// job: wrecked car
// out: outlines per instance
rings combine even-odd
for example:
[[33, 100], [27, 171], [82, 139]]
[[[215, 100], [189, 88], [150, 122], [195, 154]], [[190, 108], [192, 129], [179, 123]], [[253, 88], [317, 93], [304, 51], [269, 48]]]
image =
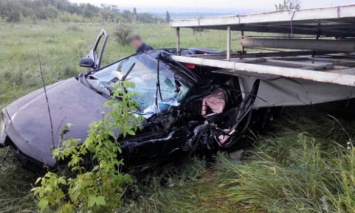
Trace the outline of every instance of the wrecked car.
[[[169, 26], [176, 29], [176, 49], [161, 49], [126, 57], [102, 68], [101, 63], [108, 37], [104, 30], [100, 33], [93, 48], [88, 55], [80, 61], [80, 65], [89, 69], [87, 73], [47, 86], [17, 100], [1, 111], [0, 130], [0, 147], [10, 147], [22, 164], [32, 169], [47, 167], [53, 168], [60, 163], [53, 159], [51, 151], [53, 137], [54, 145], [58, 145], [58, 134], [65, 124], [72, 122], [73, 126], [68, 134], [71, 138], [86, 139], [89, 124], [100, 119], [104, 103], [112, 97], [112, 85], [121, 81], [130, 81], [135, 83], [139, 110], [134, 112], [145, 117], [144, 128], [134, 136], [120, 139], [123, 158], [127, 166], [149, 165], [153, 162], [161, 161], [198, 152], [209, 154], [218, 149], [229, 148], [239, 141], [257, 121], [270, 118], [268, 110], [276, 107], [305, 106], [343, 100], [352, 101], [355, 97], [354, 89], [355, 81], [355, 41], [354, 14], [355, 4], [335, 7], [300, 10], [284, 10], [258, 14], [184, 19], [171, 21]], [[189, 28], [193, 30], [226, 30], [226, 52], [212, 50], [196, 48], [180, 49], [180, 28]], [[232, 52], [232, 31], [240, 31], [241, 52]], [[52, 123], [49, 121], [47, 107], [51, 110]], [[49, 100], [49, 107], [47, 106], [45, 90]], [[260, 37], [254, 33], [264, 33]]]
[[[146, 121], [143, 129], [135, 136], [125, 138], [121, 141], [122, 156], [127, 167], [145, 165], [159, 161], [164, 161], [173, 157], [185, 155], [199, 149], [211, 152], [219, 147], [230, 147], [238, 138], [243, 136], [248, 128], [251, 118], [253, 104], [259, 87], [259, 80], [254, 80], [253, 87], [246, 93], [242, 95], [237, 76], [233, 77], [214, 74], [206, 68], [203, 73], [199, 71], [200, 67], [176, 62], [169, 57], [174, 54], [174, 50], [155, 50], [141, 54], [132, 55], [101, 68], [101, 62], [108, 36], [103, 29], [88, 56], [80, 60], [80, 65], [90, 69], [87, 73], [81, 74], [76, 78], [71, 78], [46, 87], [47, 96], [52, 119], [53, 128], [48, 117], [45, 89], [40, 89], [17, 100], [1, 111], [0, 138], [0, 146], [10, 148], [22, 164], [32, 170], [37, 171], [47, 168], [55, 168], [58, 163], [52, 156], [52, 136], [57, 147], [59, 140], [59, 133], [66, 123], [74, 124], [68, 135], [73, 138], [86, 139], [89, 124], [101, 118], [104, 103], [112, 97], [112, 85], [120, 81], [129, 81], [135, 83], [135, 92], [139, 94], [137, 100], [139, 109], [136, 113], [145, 117]], [[184, 56], [198, 53], [213, 54], [218, 51], [203, 49], [187, 49], [181, 51]], [[51, 136], [51, 129], [55, 131]], [[100, 45], [102, 51], [98, 51]]]

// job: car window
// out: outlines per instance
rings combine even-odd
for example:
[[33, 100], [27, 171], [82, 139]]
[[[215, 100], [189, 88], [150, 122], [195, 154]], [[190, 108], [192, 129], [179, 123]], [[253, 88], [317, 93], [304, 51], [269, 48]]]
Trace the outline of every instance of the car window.
[[[127, 75], [126, 80], [134, 83], [135, 87], [134, 91], [138, 93], [138, 97], [136, 99], [138, 102], [139, 108], [142, 112], [154, 105], [155, 101], [157, 85], [157, 60], [146, 54], [141, 54], [129, 58], [107, 67], [98, 72], [93, 75], [94, 79], [99, 79], [99, 87], [105, 87], [105, 83], [113, 84], [119, 81], [123, 76]], [[171, 68], [162, 62], [160, 62], [160, 70], [159, 74], [160, 84], [160, 88], [163, 100], [161, 101], [159, 96], [159, 101], [165, 103], [172, 103], [177, 104], [175, 99], [178, 95], [176, 91], [174, 73]], [[127, 74], [134, 63], [133, 69]]]
[[[156, 94], [157, 84], [157, 61], [148, 55], [143, 54], [128, 59], [122, 63], [118, 67], [118, 72], [120, 72], [125, 76], [129, 70], [132, 66], [134, 64], [133, 68], [127, 76], [126, 81], [129, 81], [135, 83], [135, 91], [138, 92], [139, 96], [137, 100], [141, 109], [145, 109], [154, 103]], [[175, 98], [176, 95], [174, 81], [174, 73], [166, 66], [162, 63], [160, 63], [160, 88], [163, 100], [163, 101], [168, 99]]]

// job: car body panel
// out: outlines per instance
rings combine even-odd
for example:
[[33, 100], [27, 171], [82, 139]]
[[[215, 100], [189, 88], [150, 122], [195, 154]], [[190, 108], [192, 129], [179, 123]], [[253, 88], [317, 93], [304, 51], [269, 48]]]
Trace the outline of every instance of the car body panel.
[[[25, 155], [53, 167], [57, 163], [53, 158], [51, 152], [52, 142], [51, 127], [49, 118], [44, 90], [40, 89], [24, 97], [19, 99], [5, 108], [11, 120], [6, 124], [7, 128], [5, 130], [8, 136], [15, 142], [14, 138], [17, 138], [16, 145], [19, 150]], [[53, 141], [56, 147], [58, 144], [60, 131], [63, 129], [65, 124], [70, 123], [74, 125], [66, 137], [79, 138], [86, 138], [88, 125], [102, 117], [103, 106], [107, 99], [80, 83], [75, 78], [71, 78], [47, 87], [48, 100], [50, 108], [53, 125], [54, 136]]]

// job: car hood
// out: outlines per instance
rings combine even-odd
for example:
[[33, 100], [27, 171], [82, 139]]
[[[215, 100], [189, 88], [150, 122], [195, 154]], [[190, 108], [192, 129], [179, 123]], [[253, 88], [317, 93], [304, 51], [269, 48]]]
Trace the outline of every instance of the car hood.
[[[51, 167], [55, 166], [56, 162], [51, 153], [52, 143], [51, 126], [48, 112], [46, 99], [43, 88], [42, 88], [19, 99], [5, 108], [6, 113], [10, 118], [5, 130], [7, 134], [20, 151], [27, 156], [44, 163]], [[46, 87], [53, 125], [54, 136], [54, 145], [57, 146], [59, 141], [59, 135], [65, 125], [69, 123], [73, 125], [66, 137], [84, 139], [87, 137], [87, 132], [89, 124], [102, 118], [103, 106], [107, 99], [80, 83], [75, 78], [71, 78]]]

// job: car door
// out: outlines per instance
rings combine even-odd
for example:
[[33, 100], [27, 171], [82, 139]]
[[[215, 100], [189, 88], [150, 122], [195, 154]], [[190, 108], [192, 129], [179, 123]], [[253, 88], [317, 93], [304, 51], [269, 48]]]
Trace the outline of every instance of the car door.
[[108, 36], [107, 32], [103, 29], [102, 29], [97, 38], [94, 44], [93, 49], [91, 49], [87, 56], [81, 59], [80, 62], [80, 66], [83, 67], [90, 69], [88, 70], [96, 71], [100, 69], [101, 68], [101, 64], [105, 48], [108, 40]]

